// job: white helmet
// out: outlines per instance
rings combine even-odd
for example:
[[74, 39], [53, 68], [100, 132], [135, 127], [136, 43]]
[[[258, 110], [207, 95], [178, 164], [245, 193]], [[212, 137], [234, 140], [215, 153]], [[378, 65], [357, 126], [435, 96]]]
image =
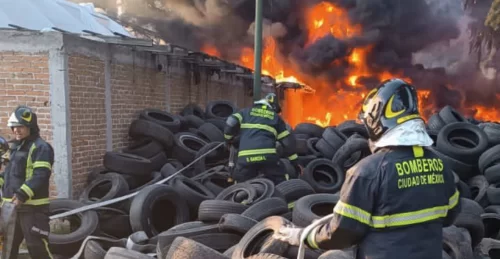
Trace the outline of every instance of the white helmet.
[[19, 121], [14, 111], [9, 118], [8, 121], [7, 126], [10, 127], [15, 127], [22, 126], [22, 125]]

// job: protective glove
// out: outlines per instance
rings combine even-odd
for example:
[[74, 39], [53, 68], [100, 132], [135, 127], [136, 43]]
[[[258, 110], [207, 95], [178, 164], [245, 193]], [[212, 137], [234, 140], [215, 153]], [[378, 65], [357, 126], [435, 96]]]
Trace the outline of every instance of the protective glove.
[[292, 165], [294, 168], [297, 174], [297, 176], [299, 176], [303, 175], [303, 167], [297, 162], [293, 161], [292, 164]]
[[300, 238], [304, 229], [302, 228], [292, 227], [286, 226], [282, 226], [278, 231], [274, 233], [273, 238], [281, 241], [289, 243], [291, 245], [295, 246], [299, 246], [301, 242]]

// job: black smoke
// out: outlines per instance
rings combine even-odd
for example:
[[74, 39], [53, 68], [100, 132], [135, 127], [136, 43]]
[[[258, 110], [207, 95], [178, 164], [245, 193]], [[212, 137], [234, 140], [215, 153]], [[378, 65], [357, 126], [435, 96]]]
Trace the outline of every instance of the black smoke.
[[[372, 46], [372, 50], [367, 57], [367, 63], [371, 71], [376, 72], [388, 71], [400, 73], [412, 79], [418, 89], [434, 90], [432, 101], [435, 109], [449, 104], [457, 108], [472, 103], [481, 103], [487, 106], [493, 105], [496, 99], [494, 94], [484, 94], [488, 81], [476, 79], [481, 75], [474, 67], [469, 66], [459, 69], [453, 74], [447, 72], [447, 64], [440, 68], [412, 64], [413, 54], [438, 44], [444, 44], [459, 37], [462, 32], [458, 23], [465, 14], [455, 11], [461, 1], [429, 0], [326, 0], [331, 3], [346, 10], [352, 23], [361, 25], [363, 32], [350, 38], [337, 38], [331, 35], [326, 35], [311, 45], [306, 46], [307, 37], [309, 32], [305, 29], [304, 10], [323, 1], [311, 0], [264, 0], [265, 36], [274, 38], [277, 44], [277, 59], [287, 67], [293, 67], [302, 80], [314, 87], [318, 79], [328, 82], [338, 82], [349, 73], [349, 64], [346, 60], [354, 48]], [[255, 6], [255, 0], [166, 0], [160, 4], [165, 13], [154, 18], [134, 16], [133, 9], [130, 14], [136, 23], [153, 27], [165, 41], [198, 50], [207, 44], [217, 47], [223, 58], [230, 60], [238, 60], [242, 47], [253, 47], [253, 25]], [[378, 82], [373, 78], [360, 78], [358, 82], [364, 82], [367, 88], [374, 87]], [[331, 87], [339, 87], [338, 83]]]

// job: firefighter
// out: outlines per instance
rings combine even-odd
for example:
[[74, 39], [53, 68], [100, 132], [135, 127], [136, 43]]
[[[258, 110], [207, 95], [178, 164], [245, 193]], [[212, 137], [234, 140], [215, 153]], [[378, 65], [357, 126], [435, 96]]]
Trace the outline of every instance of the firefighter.
[[236, 169], [232, 178], [237, 182], [242, 182], [256, 177], [260, 174], [277, 184], [288, 179], [290, 175], [286, 174], [284, 166], [280, 162], [280, 158], [276, 150], [276, 140], [282, 144], [285, 154], [292, 163], [296, 170], [302, 170], [297, 161], [298, 156], [295, 152], [295, 140], [287, 128], [285, 123], [279, 115], [281, 108], [275, 93], [270, 93], [264, 98], [254, 103], [253, 107], [244, 109], [229, 116], [225, 125], [224, 135], [227, 145], [231, 146], [236, 135], [240, 134], [239, 148]]
[[433, 142], [426, 132], [424, 123], [419, 114], [417, 94], [413, 86], [400, 79], [393, 79], [384, 82], [368, 94], [362, 106], [360, 117], [368, 132], [372, 154], [359, 162], [348, 170], [345, 182], [340, 191], [340, 199], [334, 208], [332, 220], [316, 227], [307, 233], [302, 233], [304, 229], [288, 226], [284, 226], [275, 234], [275, 238], [296, 245], [303, 241], [311, 249], [337, 250], [354, 247], [355, 259], [393, 259], [442, 258], [442, 228], [451, 225], [460, 210], [459, 193], [455, 186], [452, 171], [437, 154], [428, 148]]
[[11, 128], [15, 138], [13, 145], [10, 151], [10, 157], [9, 162], [0, 178], [0, 182], [2, 185], [2, 203], [11, 202], [15, 205], [17, 212], [16, 224], [15, 228], [14, 235], [6, 238], [12, 238], [11, 254], [16, 258], [21, 243], [24, 238], [31, 258], [53, 258], [48, 246], [49, 218], [49, 180], [54, 159], [54, 153], [51, 146], [39, 136], [40, 130], [37, 121], [37, 115], [28, 106], [18, 106], [8, 120], [7, 125]]

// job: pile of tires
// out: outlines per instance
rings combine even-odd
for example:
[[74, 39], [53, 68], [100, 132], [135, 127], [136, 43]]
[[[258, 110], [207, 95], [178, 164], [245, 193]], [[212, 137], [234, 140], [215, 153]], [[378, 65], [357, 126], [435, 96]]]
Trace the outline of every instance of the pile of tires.
[[[80, 226], [64, 240], [64, 235], [56, 236], [59, 243], [50, 240], [55, 253], [70, 256], [75, 254], [79, 247], [83, 248], [82, 258], [159, 258], [163, 259], [242, 258], [264, 259], [297, 257], [298, 248], [273, 239], [272, 234], [284, 223], [304, 227], [317, 219], [332, 213], [348, 169], [365, 157], [371, 154], [364, 126], [353, 121], [346, 121], [334, 127], [322, 127], [309, 123], [298, 124], [291, 132], [296, 139], [299, 162], [304, 168], [302, 173], [297, 172], [286, 158], [280, 159], [287, 173], [295, 178], [275, 186], [271, 181], [259, 178], [236, 184], [230, 183], [227, 167], [228, 153], [223, 146], [202, 159], [180, 175], [163, 184], [154, 184], [177, 171], [223, 141], [224, 119], [237, 109], [231, 103], [219, 101], [210, 103], [204, 111], [194, 104], [188, 105], [178, 116], [155, 110], [144, 110], [130, 128], [131, 146], [119, 152], [105, 153], [103, 168], [94, 170], [89, 176], [89, 184], [78, 201], [56, 200], [50, 205], [60, 212], [89, 203], [111, 199], [131, 192], [140, 191], [133, 199], [96, 210], [78, 214]], [[453, 226], [444, 229], [443, 242], [443, 258], [497, 258], [500, 247], [500, 195], [500, 149], [500, 124], [478, 122], [466, 119], [450, 107], [446, 107], [430, 118], [427, 124], [429, 134], [435, 139], [433, 150], [453, 168], [462, 203], [462, 211]], [[352, 249], [339, 251], [306, 250], [305, 259], [318, 258], [322, 259], [353, 258]], [[109, 237], [114, 241], [93, 240], [82, 244], [83, 239], [89, 235]]]

